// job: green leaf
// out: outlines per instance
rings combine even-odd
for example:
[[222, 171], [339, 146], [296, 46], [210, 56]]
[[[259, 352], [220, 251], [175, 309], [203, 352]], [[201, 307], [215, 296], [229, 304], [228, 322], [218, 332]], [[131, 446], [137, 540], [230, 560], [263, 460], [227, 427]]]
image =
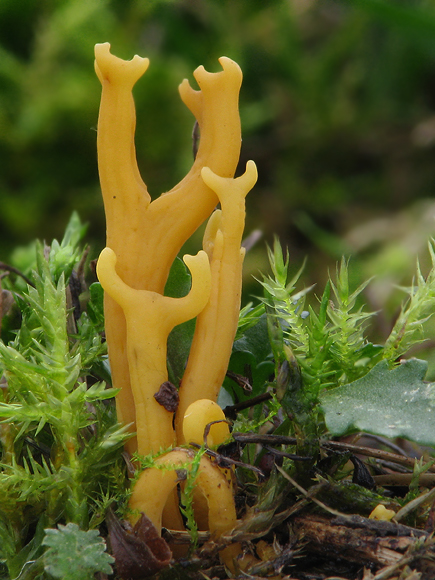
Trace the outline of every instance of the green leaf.
[[405, 353], [411, 347], [424, 339], [424, 324], [433, 316], [435, 304], [435, 242], [432, 238], [428, 245], [432, 266], [427, 276], [423, 276], [418, 260], [417, 263], [417, 274], [412, 284], [411, 288], [407, 289], [409, 297], [407, 301], [402, 305], [402, 309], [388, 338], [385, 344], [384, 358], [392, 362]]
[[263, 314], [255, 325], [247, 329], [242, 338], [236, 340], [233, 346], [233, 352], [246, 352], [251, 354], [255, 359], [259, 363], [266, 360], [270, 360], [271, 356], [271, 348], [268, 339], [268, 334], [266, 316]]
[[60, 244], [57, 240], [53, 240], [50, 248], [48, 260], [51, 274], [56, 282], [62, 274], [67, 281], [75, 264], [79, 261], [82, 251], [79, 244], [86, 231], [87, 226], [82, 224], [77, 212], [73, 212], [68, 224], [63, 238]]
[[428, 362], [417, 359], [411, 359], [390, 370], [387, 361], [382, 361], [363, 377], [349, 384], [341, 386], [320, 395], [321, 406], [325, 414], [326, 426], [332, 435], [339, 436], [360, 430], [392, 438], [401, 437], [426, 445], [435, 445], [435, 383], [424, 382]]
[[166, 283], [164, 292], [165, 296], [176, 298], [182, 297], [188, 294], [191, 286], [191, 277], [188, 269], [181, 259], [177, 257], [171, 267], [167, 282]]
[[112, 574], [112, 568], [110, 564], [114, 563], [114, 558], [105, 552], [106, 548], [105, 542], [98, 534], [98, 530], [83, 531], [73, 522], [66, 525], [59, 525], [57, 529], [46, 529], [43, 545], [48, 546], [48, 550], [44, 554], [45, 569], [51, 576], [65, 580], [93, 580], [95, 572], [102, 572], [106, 574]]
[[8, 559], [8, 570], [12, 578], [34, 578], [34, 576], [26, 576], [24, 572], [29, 572], [29, 568], [40, 569], [40, 557], [42, 553], [42, 545], [44, 534], [44, 528], [47, 524], [45, 515], [42, 515], [37, 524], [34, 536], [13, 558]]
[[265, 303], [259, 303], [254, 308], [252, 302], [240, 309], [238, 325], [235, 340], [236, 341], [243, 337], [246, 331], [257, 324], [260, 318], [265, 312]]
[[104, 292], [102, 287], [99, 282], [95, 282], [89, 286], [89, 301], [87, 306], [87, 310], [89, 317], [94, 324], [99, 325], [104, 329]]
[[87, 402], [100, 401], [112, 398], [118, 393], [120, 389], [110, 388], [106, 388], [105, 382], [98, 382], [86, 389], [83, 395], [84, 400]]
[[252, 393], [247, 393], [237, 386], [233, 380], [225, 379], [224, 386], [228, 392], [235, 391], [239, 400], [243, 400], [264, 392], [264, 387], [270, 376], [273, 375], [275, 366], [272, 357], [271, 347], [268, 338], [266, 315], [262, 315], [254, 326], [248, 327], [242, 338], [235, 341], [233, 347], [233, 351], [230, 359], [229, 370], [237, 374], [245, 376], [250, 373], [252, 381]]
[[[190, 349], [195, 327], [195, 320], [190, 320], [175, 327], [171, 332], [168, 338], [167, 350], [168, 368], [169, 379], [173, 384], [178, 385], [183, 375]], [[187, 295], [191, 286], [191, 277], [189, 272], [183, 261], [177, 257], [171, 268], [165, 288], [164, 295], [177, 298]]]

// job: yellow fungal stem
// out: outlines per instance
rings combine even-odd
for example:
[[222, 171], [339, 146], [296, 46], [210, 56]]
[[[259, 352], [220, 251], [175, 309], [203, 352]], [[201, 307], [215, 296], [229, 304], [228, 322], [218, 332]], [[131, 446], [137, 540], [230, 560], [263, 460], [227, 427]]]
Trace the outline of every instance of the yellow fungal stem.
[[238, 112], [238, 98], [242, 77], [240, 69], [236, 63], [225, 57], [219, 58], [223, 71], [209, 74], [202, 66], [193, 73], [201, 89], [194, 92], [186, 79], [179, 88], [182, 99], [196, 116], [201, 130], [201, 139], [195, 162], [186, 177], [170, 191], [163, 194], [152, 202], [138, 172], [134, 145], [135, 113], [131, 90], [135, 81], [145, 72], [149, 61], [136, 56], [130, 61], [124, 61], [110, 54], [110, 44], [95, 45], [96, 69], [103, 86], [98, 129], [99, 168], [107, 221], [108, 246], [114, 250], [119, 260], [118, 267], [121, 277], [134, 278], [124, 280], [134, 288], [153, 290], [162, 293], [170, 266], [184, 243], [213, 210], [218, 200], [215, 192], [201, 179], [201, 171], [205, 165], [223, 177], [232, 177], [237, 166], [241, 142], [240, 122]]
[[[132, 89], [136, 82], [148, 68], [149, 60], [136, 56], [130, 61], [121, 60], [110, 53], [110, 43], [95, 45], [95, 69], [102, 86], [102, 90], [97, 138], [99, 174], [106, 216], [106, 245], [114, 249], [118, 257], [118, 271], [125, 282], [132, 286], [130, 251], [134, 251], [141, 214], [145, 211], [150, 201], [146, 186], [141, 180], [136, 161], [134, 138], [136, 120]], [[117, 411], [119, 422], [132, 425], [130, 430], [134, 431], [135, 417], [134, 401], [131, 391], [126, 350], [126, 336], [125, 319], [121, 308], [111, 297], [105, 294], [105, 330], [109, 349], [113, 386], [120, 389], [117, 398]], [[126, 442], [126, 447], [131, 453], [137, 448], [136, 437]]]
[[207, 254], [211, 263], [217, 234], [221, 229], [222, 219], [222, 212], [220, 209], [216, 209], [212, 214], [209, 219], [206, 226], [204, 233], [203, 240], [203, 249]]
[[201, 251], [195, 256], [184, 256], [184, 260], [192, 274], [192, 285], [189, 294], [182, 298], [172, 298], [147, 290], [137, 290], [129, 286], [121, 279], [116, 270], [117, 258], [112, 248], [105, 248], [100, 255], [97, 266], [97, 274], [104, 289], [121, 307], [125, 315], [127, 330], [127, 353], [131, 384], [136, 412], [136, 423], [138, 452], [143, 455], [157, 452], [174, 444], [174, 434], [172, 426], [172, 414], [156, 401], [154, 396], [163, 382], [167, 381], [166, 357], [168, 336], [173, 327], [196, 316], [204, 307], [209, 297], [211, 281], [208, 258], [205, 252]]
[[[257, 176], [255, 163], [248, 162], [245, 174], [237, 179], [233, 178], [239, 158], [241, 139], [238, 98], [243, 74], [237, 64], [225, 57], [219, 59], [222, 71], [210, 74], [201, 66], [193, 73], [200, 90], [193, 90], [186, 79], [179, 88], [181, 98], [197, 119], [201, 137], [196, 158], [187, 176], [171, 190], [152, 201], [138, 171], [134, 141], [136, 119], [132, 88], [148, 67], [149, 61], [136, 55], [130, 62], [111, 55], [109, 43], [95, 46], [95, 69], [103, 88], [98, 126], [98, 162], [107, 223], [107, 246], [100, 255], [96, 272], [105, 291], [106, 334], [109, 350], [113, 386], [120, 389], [117, 399], [118, 420], [129, 424], [138, 437], [127, 443], [127, 449], [148, 456], [185, 439], [202, 445], [206, 424], [224, 418], [215, 401], [225, 375], [237, 326], [241, 291], [241, 274], [244, 251], [240, 248], [245, 216], [245, 196], [255, 183]], [[191, 451], [176, 449], [157, 459], [154, 467], [143, 472], [134, 487], [129, 507], [146, 513], [160, 531], [161, 523], [179, 530], [182, 526], [177, 501], [178, 469], [185, 467], [195, 458]], [[206, 499], [207, 509], [198, 511], [198, 519], [207, 516], [206, 526], [216, 538], [231, 530], [237, 522], [229, 471], [219, 469], [207, 456], [200, 458], [195, 495]], [[157, 401], [154, 396], [168, 377], [166, 363], [167, 339], [172, 327], [198, 315], [192, 347], [180, 391], [180, 403], [176, 418], [177, 438], [172, 425], [173, 414]], [[192, 287], [187, 296], [178, 299], [162, 296], [170, 268], [182, 245], [210, 215], [219, 201], [222, 209], [213, 213], [206, 230], [203, 252], [183, 258], [192, 275]], [[211, 426], [206, 442], [210, 446], [221, 444], [229, 434], [228, 425], [222, 422]], [[233, 558], [240, 554], [240, 545], [232, 545], [221, 552], [221, 559], [234, 571]]]
[[[183, 434], [185, 441], [189, 444], [193, 443], [199, 445], [204, 445], [204, 439], [205, 431], [209, 423], [219, 421], [210, 426], [206, 441], [207, 447], [216, 447], [225, 443], [230, 437], [230, 432], [228, 423], [221, 407], [214, 401], [207, 399], [200, 399], [191, 404], [186, 410], [183, 421]], [[195, 488], [194, 493], [194, 506], [195, 518], [198, 525], [198, 529], [203, 530], [208, 529], [208, 508], [206, 499], [199, 488]], [[232, 490], [234, 469], [220, 468], [222, 472], [225, 476]]]
[[220, 177], [207, 167], [202, 170], [202, 176], [207, 185], [217, 193], [222, 208], [220, 213], [213, 214], [206, 232], [203, 245], [211, 261], [212, 290], [208, 304], [198, 316], [193, 340], [185, 372], [179, 390], [180, 401], [176, 416], [177, 443], [182, 444], [185, 440], [183, 434], [183, 418], [188, 407], [198, 399], [216, 400], [227, 370], [238, 322], [241, 296], [242, 272], [244, 250], [240, 247], [243, 233], [245, 217], [245, 197], [255, 184], [257, 179], [257, 170], [254, 162], [249, 160], [244, 174], [236, 179]]
[[[108, 247], [117, 246], [118, 267], [125, 267], [129, 263], [130, 243], [136, 246], [137, 230], [141, 221], [141, 216], [152, 201], [140, 176], [136, 160], [134, 137], [136, 120], [132, 89], [136, 82], [148, 68], [149, 60], [136, 55], [131, 61], [125, 61], [111, 54], [109, 43], [95, 45], [95, 69], [102, 86], [102, 91], [98, 124], [97, 141], [100, 181], [105, 206], [107, 243]], [[123, 217], [127, 213], [130, 219], [129, 223], [125, 223]]]
[[[98, 127], [98, 163], [107, 223], [107, 246], [113, 249], [118, 259], [117, 270], [119, 275], [129, 287], [140, 290], [150, 290], [162, 294], [171, 264], [184, 243], [204, 220], [209, 216], [218, 201], [215, 192], [206, 185], [201, 177], [201, 170], [206, 165], [221, 176], [230, 177], [234, 174], [240, 153], [241, 137], [238, 103], [242, 74], [237, 64], [226, 57], [219, 59], [223, 70], [217, 73], [209, 73], [201, 66], [193, 73], [201, 89], [195, 92], [186, 80], [180, 86], [180, 97], [197, 118], [202, 133], [197, 157], [190, 171], [178, 185], [152, 202], [138, 171], [135, 153], [134, 138], [136, 119], [132, 88], [148, 67], [148, 60], [136, 55], [130, 62], [111, 55], [109, 43], [95, 45], [95, 69], [102, 86], [102, 93]], [[109, 295], [105, 300], [106, 334], [109, 350], [113, 386], [121, 389], [117, 397], [118, 418], [125, 423], [132, 423], [131, 430], [135, 430], [135, 414], [126, 347], [126, 324], [122, 310]], [[132, 452], [136, 447], [133, 439], [126, 447]]]
[[[195, 455], [191, 452], [183, 449], [175, 449], [155, 461], [155, 466], [142, 472], [134, 487], [129, 505], [135, 514], [132, 523], [136, 522], [142, 511], [151, 521], [160, 533], [162, 524], [162, 511], [168, 497], [179, 481], [179, 470], [185, 468], [186, 464], [190, 463]], [[236, 525], [236, 515], [232, 489], [221, 470], [204, 455], [200, 461], [197, 477], [197, 485], [207, 499], [209, 528], [212, 535], [216, 538], [229, 531]], [[221, 553], [221, 558], [227, 566], [233, 568], [232, 561], [240, 552], [240, 546], [237, 544], [225, 549]]]

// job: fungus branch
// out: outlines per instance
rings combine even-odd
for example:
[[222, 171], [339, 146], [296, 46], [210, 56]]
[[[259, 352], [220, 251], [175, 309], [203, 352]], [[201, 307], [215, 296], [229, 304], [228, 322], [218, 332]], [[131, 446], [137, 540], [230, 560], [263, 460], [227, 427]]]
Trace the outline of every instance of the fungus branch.
[[101, 283], [106, 292], [120, 305], [125, 315], [127, 331], [127, 352], [131, 384], [135, 404], [138, 453], [145, 455], [173, 445], [175, 441], [172, 426], [172, 413], [166, 410], [154, 397], [162, 383], [167, 382], [166, 351], [167, 337], [174, 326], [196, 316], [204, 307], [209, 297], [211, 280], [207, 255], [202, 250], [195, 256], [185, 256], [184, 259], [192, 274], [192, 287], [188, 295], [182, 298], [175, 299], [147, 290], [136, 290], [125, 284], [115, 270], [117, 261], [115, 253], [109, 248], [104, 248], [98, 261], [97, 272]]
[[[157, 530], [161, 531], [162, 521], [162, 512], [167, 499], [179, 482], [184, 469], [188, 468], [194, 459], [193, 452], [183, 449], [175, 449], [164, 456], [157, 459], [154, 466], [142, 472], [134, 488], [130, 501], [130, 508], [138, 514], [145, 513]], [[212, 535], [216, 538], [236, 527], [236, 515], [232, 488], [222, 471], [207, 458], [203, 456], [200, 461], [197, 476], [197, 485], [207, 499], [209, 528]], [[241, 551], [239, 545], [233, 545], [221, 551], [221, 558], [228, 566], [232, 568], [232, 561]]]
[[195, 332], [187, 365], [179, 391], [180, 401], [176, 417], [177, 440], [179, 444], [183, 442], [182, 423], [186, 410], [190, 404], [199, 399], [216, 400], [227, 370], [239, 317], [244, 250], [241, 246], [245, 217], [245, 197], [257, 181], [257, 171], [254, 161], [249, 161], [244, 174], [237, 179], [223, 178], [217, 175], [207, 167], [202, 170], [202, 178], [218, 195], [222, 210], [213, 214], [205, 234], [203, 246], [209, 256], [211, 269], [212, 287], [210, 298], [207, 305], [197, 318]]
[[[110, 45], [106, 43], [95, 46], [96, 72], [102, 84], [102, 95], [98, 129], [98, 161], [107, 222], [107, 244], [115, 253], [118, 259], [117, 271], [122, 280], [132, 288], [157, 292], [162, 294], [170, 267], [183, 244], [212, 211], [218, 201], [215, 192], [201, 180], [200, 170], [206, 165], [223, 177], [231, 177], [234, 173], [239, 157], [241, 138], [238, 110], [238, 96], [242, 75], [238, 65], [226, 57], [219, 60], [223, 69], [220, 73], [208, 73], [202, 66], [193, 73], [201, 89], [195, 92], [185, 80], [180, 87], [181, 98], [196, 117], [201, 131], [201, 139], [196, 160], [186, 177], [173, 189], [151, 203], [145, 186], [140, 178], [136, 162], [134, 145], [135, 111], [131, 91], [135, 83], [148, 68], [148, 60], [137, 56], [128, 63], [110, 54]], [[121, 389], [117, 399], [118, 417], [125, 423], [135, 424], [134, 402], [130, 384], [126, 343], [126, 326], [123, 311], [110, 296], [105, 300], [106, 335], [110, 346], [109, 353], [114, 386]], [[133, 438], [128, 447], [130, 451], [134, 451], [135, 443]]]
[[[97, 268], [98, 276], [107, 296], [105, 303], [106, 332], [114, 386], [122, 389], [116, 399], [120, 421], [131, 423], [138, 436], [127, 448], [142, 455], [155, 454], [185, 440], [218, 444], [228, 437], [229, 429], [222, 411], [215, 402], [226, 372], [238, 323], [244, 250], [241, 245], [245, 216], [245, 196], [257, 181], [255, 162], [249, 161], [243, 176], [233, 179], [240, 152], [241, 136], [237, 102], [242, 76], [237, 64], [225, 57], [219, 59], [223, 71], [209, 74], [202, 66], [193, 73], [201, 90], [195, 92], [185, 80], [180, 87], [181, 98], [196, 117], [201, 137], [195, 161], [187, 176], [170, 191], [151, 201], [136, 164], [134, 143], [135, 113], [131, 92], [135, 83], [148, 68], [148, 60], [137, 56], [127, 62], [110, 55], [110, 44], [96, 45], [96, 72], [102, 84], [102, 97], [98, 130], [99, 167], [107, 220], [107, 246], [100, 255]], [[236, 519], [230, 470], [221, 470], [206, 456], [193, 457], [190, 451], [176, 449], [157, 459], [154, 466], [142, 472], [134, 487], [130, 507], [145, 513], [159, 531], [163, 522], [179, 529], [180, 523], [176, 489], [182, 465], [197, 470], [193, 500], [196, 521], [217, 537], [234, 526]], [[172, 427], [173, 413], [157, 401], [155, 395], [168, 378], [166, 357], [168, 336], [173, 327], [197, 316], [196, 331], [181, 389], [176, 421], [177, 438]], [[209, 216], [219, 201], [223, 210], [214, 213], [207, 228], [203, 250], [195, 256], [185, 256], [184, 260], [192, 275], [191, 291], [182, 298], [166, 297], [163, 293], [169, 270], [182, 245]], [[230, 547], [222, 552], [223, 561], [230, 563], [240, 547]]]

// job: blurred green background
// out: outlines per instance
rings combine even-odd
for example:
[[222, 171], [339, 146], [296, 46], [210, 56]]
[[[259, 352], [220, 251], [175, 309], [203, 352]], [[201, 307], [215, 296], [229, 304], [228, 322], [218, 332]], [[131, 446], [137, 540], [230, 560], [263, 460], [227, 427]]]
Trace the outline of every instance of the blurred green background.
[[95, 257], [104, 245], [104, 218], [96, 165], [96, 130], [101, 87], [93, 71], [93, 47], [96, 42], [110, 41], [114, 54], [129, 59], [136, 53], [150, 58], [151, 66], [134, 91], [138, 118], [136, 142], [140, 171], [153, 197], [172, 187], [184, 176], [192, 162], [192, 116], [178, 98], [177, 86], [186, 76], [195, 87], [192, 71], [202, 63], [210, 72], [219, 70], [218, 57], [225, 54], [238, 62], [244, 73], [240, 104], [243, 132], [241, 169], [249, 158], [256, 160], [260, 181], [248, 197], [247, 234], [259, 228], [264, 236], [246, 258], [247, 296], [252, 290], [249, 281], [267, 268], [265, 245], [276, 233], [288, 247], [293, 269], [298, 269], [306, 256], [305, 284], [318, 283], [320, 288], [342, 254], [352, 256], [354, 282], [376, 275], [366, 295], [372, 309], [386, 306], [385, 317], [379, 317], [379, 333], [387, 328], [400, 298], [392, 298], [394, 284], [410, 284], [417, 253], [427, 269], [426, 242], [435, 232], [435, 4], [434, 0], [0, 0], [0, 261], [14, 260], [11, 250], [34, 239], [60, 238], [73, 208], [89, 226], [88, 239]]

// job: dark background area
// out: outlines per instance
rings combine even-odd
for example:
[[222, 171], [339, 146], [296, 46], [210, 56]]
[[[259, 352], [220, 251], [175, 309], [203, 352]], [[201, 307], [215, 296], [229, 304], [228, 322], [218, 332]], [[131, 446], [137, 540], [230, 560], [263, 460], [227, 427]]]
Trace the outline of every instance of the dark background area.
[[[289, 250], [293, 270], [298, 270], [306, 256], [305, 284], [319, 283], [319, 288], [342, 255], [352, 256], [354, 284], [373, 275], [378, 276], [366, 295], [373, 309], [386, 306], [392, 317], [397, 306], [392, 290], [395, 284], [410, 284], [417, 253], [427, 269], [426, 242], [435, 229], [435, 3], [427, 0], [356, 0], [352, 1], [268, 0], [0, 0], [0, 260], [20, 262], [18, 247], [37, 239], [60, 238], [74, 208], [89, 226], [87, 237], [95, 257], [104, 245], [104, 219], [96, 162], [96, 128], [101, 87], [93, 71], [93, 44], [110, 41], [113, 53], [128, 60], [136, 53], [150, 58], [151, 66], [134, 90], [138, 119], [136, 143], [140, 171], [153, 197], [171, 188], [186, 174], [192, 162], [192, 116], [180, 101], [176, 87], [186, 76], [195, 87], [192, 71], [201, 64], [209, 71], [219, 71], [218, 56], [225, 55], [237, 61], [245, 74], [240, 99], [243, 139], [240, 172], [248, 159], [256, 160], [260, 181], [247, 198], [247, 233], [260, 228], [264, 236], [246, 258], [246, 297], [252, 292], [251, 277], [268, 268], [265, 247], [276, 233]], [[192, 246], [200, 243], [199, 235]]]

